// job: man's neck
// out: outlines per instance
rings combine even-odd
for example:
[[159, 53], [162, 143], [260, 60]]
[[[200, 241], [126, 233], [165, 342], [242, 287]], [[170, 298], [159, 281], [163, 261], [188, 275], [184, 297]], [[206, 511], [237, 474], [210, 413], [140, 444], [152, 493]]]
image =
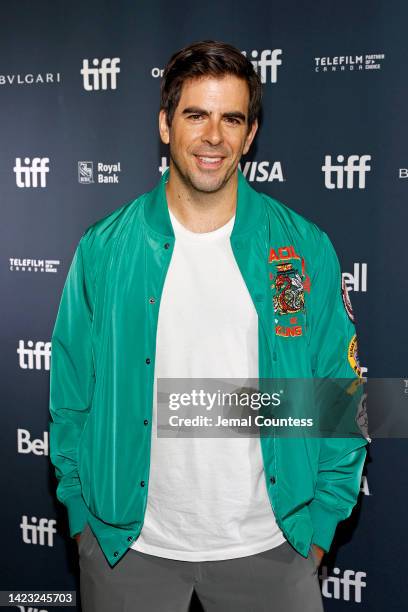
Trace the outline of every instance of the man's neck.
[[170, 171], [170, 176], [166, 186], [166, 197], [169, 208], [179, 222], [192, 232], [201, 233], [213, 231], [226, 224], [232, 217], [235, 213], [236, 209], [237, 189], [237, 173], [231, 177], [227, 184], [220, 190], [212, 193], [200, 192], [185, 184], [178, 175], [177, 170]]

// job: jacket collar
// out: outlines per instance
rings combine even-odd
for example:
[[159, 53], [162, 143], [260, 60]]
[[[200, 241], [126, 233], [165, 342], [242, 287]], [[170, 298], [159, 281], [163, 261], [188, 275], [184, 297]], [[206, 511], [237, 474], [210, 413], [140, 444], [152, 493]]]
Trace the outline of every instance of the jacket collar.
[[[262, 222], [265, 208], [262, 205], [262, 196], [251, 187], [240, 169], [238, 167], [238, 193], [235, 220], [231, 236], [231, 240], [244, 234], [252, 235]], [[169, 168], [167, 168], [160, 180], [154, 189], [148, 193], [144, 205], [144, 213], [145, 221], [150, 229], [163, 236], [175, 238], [168, 210], [168, 206], [166, 197], [165, 184], [169, 177]]]

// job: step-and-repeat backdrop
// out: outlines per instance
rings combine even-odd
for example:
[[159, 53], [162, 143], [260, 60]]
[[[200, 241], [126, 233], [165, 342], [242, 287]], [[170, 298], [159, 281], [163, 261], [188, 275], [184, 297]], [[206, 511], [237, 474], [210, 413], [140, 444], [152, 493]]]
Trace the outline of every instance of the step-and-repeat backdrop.
[[[72, 590], [79, 589], [77, 544], [69, 538], [66, 510], [55, 498], [56, 479], [49, 459], [48, 422], [49, 374], [51, 358], [50, 339], [65, 278], [80, 236], [89, 224], [153, 187], [170, 161], [158, 135], [159, 88], [163, 66], [174, 51], [196, 40], [211, 38], [231, 42], [250, 58], [263, 81], [264, 99], [261, 127], [252, 151], [240, 165], [254, 189], [266, 192], [317, 223], [329, 235], [337, 251], [353, 305], [359, 339], [359, 360], [366, 377], [408, 377], [406, 358], [408, 301], [406, 275], [408, 159], [407, 152], [407, 36], [408, 5], [402, 2], [352, 1], [278, 2], [274, 0], [209, 0], [201, 5], [181, 0], [144, 2], [18, 2], [3, 1], [0, 28], [0, 117], [1, 277], [2, 295], [1, 338], [2, 404], [1, 417], [1, 532], [3, 556], [0, 573], [0, 589]], [[407, 440], [382, 440], [371, 443], [358, 504], [350, 518], [339, 526], [333, 546], [320, 569], [321, 586], [326, 610], [406, 610], [408, 597], [406, 544], [407, 468]], [[47, 606], [20, 606], [21, 610], [47, 610]]]

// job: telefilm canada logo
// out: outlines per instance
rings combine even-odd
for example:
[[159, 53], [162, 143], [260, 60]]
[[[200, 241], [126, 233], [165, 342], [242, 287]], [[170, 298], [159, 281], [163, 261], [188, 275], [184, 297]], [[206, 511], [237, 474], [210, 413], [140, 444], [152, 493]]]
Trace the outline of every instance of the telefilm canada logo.
[[365, 53], [367, 54], [351, 55], [328, 56], [316, 57], [314, 59], [314, 68], [315, 72], [325, 73], [346, 72], [351, 72], [355, 71], [359, 72], [369, 70], [380, 70], [385, 57], [385, 53]]
[[116, 57], [112, 58], [106, 58], [100, 59], [96, 58], [92, 59], [92, 67], [89, 60], [84, 58], [80, 72], [83, 78], [83, 87], [86, 91], [115, 90], [117, 89], [117, 76], [120, 72], [120, 57]]
[[[118, 184], [121, 171], [121, 162], [117, 162], [112, 164], [101, 162], [85, 161], [78, 161], [78, 182], [81, 184], [91, 184], [95, 183], [102, 184]], [[94, 174], [94, 167], [96, 171]]]
[[13, 272], [37, 272], [58, 273], [58, 266], [60, 266], [60, 260], [42, 259], [19, 258], [15, 257], [9, 257], [9, 270]]
[[[286, 180], [283, 170], [281, 161], [270, 162], [272, 161], [246, 161], [237, 165], [249, 182], [282, 182]], [[163, 174], [168, 168], [168, 158], [164, 155], [161, 159], [161, 163], [159, 169], [160, 174]]]

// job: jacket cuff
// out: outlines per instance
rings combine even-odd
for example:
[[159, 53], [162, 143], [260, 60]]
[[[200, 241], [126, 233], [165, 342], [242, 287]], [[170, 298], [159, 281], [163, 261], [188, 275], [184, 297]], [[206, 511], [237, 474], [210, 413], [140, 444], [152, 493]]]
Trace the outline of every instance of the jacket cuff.
[[322, 504], [319, 500], [315, 499], [308, 505], [314, 530], [312, 538], [312, 543], [316, 544], [327, 552], [329, 552], [335, 533], [338, 524], [343, 518], [333, 510], [334, 509]]
[[81, 533], [87, 522], [88, 510], [86, 505], [81, 494], [68, 497], [64, 502], [67, 508], [68, 514], [70, 537], [74, 537], [76, 534]]

